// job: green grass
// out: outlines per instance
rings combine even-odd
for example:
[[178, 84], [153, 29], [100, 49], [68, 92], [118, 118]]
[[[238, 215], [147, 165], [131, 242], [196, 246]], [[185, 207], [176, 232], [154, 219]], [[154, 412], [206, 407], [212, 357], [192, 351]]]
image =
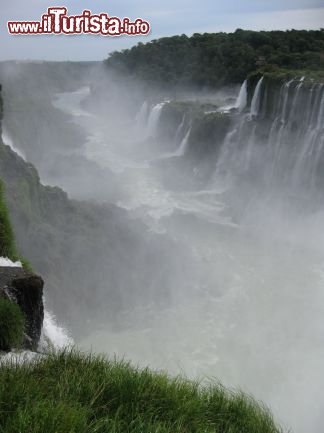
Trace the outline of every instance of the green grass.
[[24, 317], [18, 305], [6, 299], [0, 299], [0, 350], [9, 350], [15, 347], [15, 348], [20, 347], [23, 338], [24, 326]]
[[205, 388], [194, 382], [179, 378], [170, 379], [166, 374], [152, 372], [148, 369], [141, 370], [131, 367], [127, 362], [115, 360], [110, 361], [98, 356], [81, 354], [72, 350], [66, 350], [59, 353], [49, 355], [30, 364], [16, 365], [2, 365], [0, 377], [0, 433], [73, 433], [193, 433], [278, 433], [282, 430], [276, 426], [269, 411], [250, 397], [243, 394], [230, 392], [218, 384]]

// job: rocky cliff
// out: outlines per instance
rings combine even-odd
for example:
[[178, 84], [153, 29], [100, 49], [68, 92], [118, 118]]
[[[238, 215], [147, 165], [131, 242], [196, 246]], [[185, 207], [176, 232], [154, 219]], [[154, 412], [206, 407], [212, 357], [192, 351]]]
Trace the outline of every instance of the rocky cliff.
[[[191, 177], [203, 178], [205, 182], [210, 182], [219, 172], [240, 184], [247, 182], [267, 188], [277, 187], [283, 190], [289, 191], [289, 195], [303, 195], [305, 199], [310, 194], [319, 194], [323, 191], [324, 179], [321, 168], [324, 161], [323, 130], [322, 126], [324, 109], [324, 83], [322, 77], [309, 73], [288, 71], [273, 73], [260, 71], [249, 76], [247, 80], [247, 99], [245, 107], [239, 110], [235, 105], [209, 108], [195, 102], [189, 103], [171, 102], [164, 104], [159, 123], [160, 135], [167, 131], [167, 140], [176, 136], [177, 130], [185, 118], [185, 125], [181, 137], [188, 131], [187, 143], [182, 154], [190, 165]], [[180, 147], [181, 138], [176, 145]]]
[[25, 329], [23, 343], [23, 348], [33, 350], [37, 350], [37, 348], [41, 334], [44, 316], [43, 295], [43, 289], [44, 283], [41, 277], [23, 269], [18, 267], [0, 267], [0, 298], [4, 298], [16, 303], [20, 308], [23, 313], [25, 320]]
[[111, 205], [104, 205], [71, 200], [61, 188], [45, 186], [41, 183], [38, 173], [34, 166], [25, 161], [0, 139], [0, 177], [5, 185], [6, 197], [19, 251], [33, 264], [33, 268], [44, 277], [46, 284], [46, 303], [49, 309], [53, 311], [60, 321], [69, 327], [75, 335], [86, 332], [90, 322], [103, 320], [117, 323], [122, 310], [131, 306], [154, 302], [166, 302], [171, 289], [171, 284], [177, 284], [177, 264], [173, 263], [169, 256], [170, 240], [152, 233], [140, 222], [129, 218], [126, 211]]
[[[23, 347], [36, 351], [41, 334], [44, 316], [43, 295], [43, 289], [44, 283], [41, 277], [26, 269], [19, 267], [14, 267], [0, 266], [0, 298], [4, 298], [18, 305], [24, 316], [25, 329], [24, 332]], [[14, 260], [18, 259], [13, 232], [5, 201], [3, 189], [1, 183], [0, 194], [0, 254]], [[1, 131], [1, 122], [3, 114], [3, 108], [2, 99], [0, 93], [0, 133]]]

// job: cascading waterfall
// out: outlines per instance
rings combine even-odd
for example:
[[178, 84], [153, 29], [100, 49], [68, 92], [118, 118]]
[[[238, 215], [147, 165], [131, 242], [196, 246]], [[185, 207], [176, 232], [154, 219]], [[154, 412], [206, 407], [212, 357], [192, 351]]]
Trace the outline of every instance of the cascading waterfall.
[[[192, 129], [191, 122], [188, 128], [183, 137], [178, 145], [178, 147], [175, 151], [162, 154], [158, 159], [163, 160], [176, 157], [181, 157], [185, 155], [188, 145], [190, 134]], [[177, 130], [177, 134], [179, 135], [178, 132], [181, 125], [181, 130], [185, 129], [184, 128], [184, 120], [182, 124], [182, 121], [181, 123]], [[177, 142], [178, 143], [180, 139], [180, 137], [179, 136]]]
[[[324, 118], [324, 85], [319, 83], [314, 93], [315, 93], [314, 102], [306, 113], [308, 126], [304, 125], [305, 129], [302, 134], [302, 140], [304, 144], [301, 148], [294, 163], [293, 171], [294, 177], [293, 176], [294, 182], [297, 186], [300, 179], [309, 180], [311, 188], [315, 188], [319, 179], [321, 163], [323, 161], [324, 139], [324, 130], [323, 126]], [[312, 99], [313, 94], [312, 93], [308, 100]]]
[[[189, 114], [176, 125], [171, 137], [172, 145], [177, 144], [176, 152], [161, 155], [165, 149], [160, 146], [147, 167], [135, 167], [127, 163], [124, 170], [115, 174], [127, 194], [122, 206], [138, 218], [142, 217], [152, 231], [159, 231], [159, 236], [172, 236], [189, 256], [174, 257], [175, 268], [169, 269], [174, 280], [171, 288], [172, 298], [166, 309], [143, 303], [139, 308], [129, 308], [122, 317], [120, 325], [112, 320], [79, 343], [83, 347], [127, 357], [143, 366], [148, 364], [158, 369], [166, 369], [175, 374], [182, 372], [196, 378], [217, 377], [227, 385], [241, 387], [269, 404], [277, 416], [298, 432], [310, 431], [319, 433], [323, 424], [322, 408], [323, 402], [321, 382], [318, 377], [323, 356], [322, 334], [323, 328], [323, 269], [322, 214], [306, 216], [304, 210], [314, 210], [309, 206], [298, 206], [303, 211], [281, 212], [281, 205], [291, 201], [304, 204], [300, 196], [310, 197], [309, 191], [315, 190], [321, 176], [319, 168], [323, 160], [324, 85], [297, 79], [281, 84], [264, 76], [257, 84], [250, 105], [215, 117], [216, 128], [225, 125], [222, 137], [228, 132], [223, 142], [204, 147], [204, 137], [195, 143], [193, 133], [191, 147], [198, 146], [202, 153], [216, 151], [206, 164], [195, 163], [195, 156], [187, 151], [191, 132]], [[146, 117], [144, 136], [157, 137], [163, 103], [153, 107]], [[236, 105], [244, 106], [243, 82]], [[194, 181], [192, 191], [190, 181], [182, 188], [187, 172]], [[107, 156], [107, 146], [103, 146], [98, 161]], [[204, 184], [213, 169], [214, 177], [211, 185]], [[185, 271], [178, 280], [175, 269], [181, 266]], [[153, 286], [152, 291], [161, 292], [161, 288]], [[128, 296], [127, 288], [123, 289], [123, 296]], [[120, 145], [113, 150], [119, 155]], [[183, 163], [187, 155], [189, 164]], [[186, 171], [182, 179], [182, 166]], [[322, 200], [312, 200], [312, 205]], [[171, 247], [167, 254], [174, 254]], [[158, 268], [163, 261], [157, 260]], [[185, 155], [183, 159], [173, 157]], [[95, 131], [100, 130], [100, 122]]]
[[182, 133], [185, 125], [186, 115], [184, 114], [182, 118], [182, 120], [177, 129], [175, 135], [175, 139], [174, 139], [176, 143], [178, 143], [180, 139]]
[[191, 125], [183, 138], [177, 151], [175, 152], [174, 156], [181, 156], [185, 155], [188, 144], [191, 131]]
[[296, 189], [305, 188], [308, 190], [314, 188], [319, 180], [320, 170], [319, 172], [320, 161], [323, 156], [323, 142], [324, 136], [323, 132], [324, 88], [323, 84], [318, 84], [310, 87], [305, 86], [302, 82], [294, 81], [290, 81], [283, 85], [281, 90], [283, 103], [280, 118], [275, 118], [271, 128], [272, 130], [271, 139], [268, 143], [268, 147], [272, 147], [275, 149], [273, 161], [273, 178], [279, 178], [283, 180], [285, 184]]
[[248, 93], [247, 92], [247, 80], [245, 80], [242, 85], [240, 89], [240, 91], [236, 101], [235, 108], [237, 108], [239, 112], [242, 112], [245, 108], [247, 104]]
[[146, 132], [146, 136], [149, 137], [155, 137], [158, 124], [161, 114], [163, 107], [166, 103], [167, 102], [163, 102], [156, 104], [152, 109], [149, 115], [147, 123]]
[[141, 107], [135, 118], [135, 124], [136, 132], [141, 133], [145, 128], [147, 123], [148, 117], [148, 112], [149, 110], [147, 101], [144, 101], [144, 102]]
[[[4, 363], [21, 363], [32, 362], [36, 359], [49, 353], [53, 350], [66, 348], [67, 347], [71, 347], [74, 343], [73, 339], [69, 336], [67, 332], [63, 327], [59, 326], [54, 315], [45, 308], [44, 313], [44, 318], [42, 332], [38, 347], [38, 352], [33, 352], [28, 350], [20, 351], [22, 350], [17, 350], [7, 353], [6, 355], [0, 356], [0, 365]], [[10, 264], [6, 263], [1, 266], [11, 266]]]
[[260, 106], [261, 100], [261, 89], [264, 78], [265, 77], [261, 77], [261, 78], [258, 82], [252, 99], [251, 106], [251, 113], [250, 111], [251, 116], [257, 116], [259, 113]]
[[[289, 97], [289, 93], [290, 87], [294, 80], [290, 80], [281, 87], [279, 99], [278, 104], [278, 111], [279, 115], [276, 115], [275, 119], [271, 127], [268, 142], [268, 147], [270, 147], [272, 155], [270, 159], [270, 173], [268, 176], [268, 183], [270, 183], [276, 174], [276, 169], [281, 156], [281, 148], [283, 136], [285, 129], [287, 119], [289, 115], [288, 106]], [[295, 102], [297, 103], [297, 99]]]
[[44, 319], [42, 333], [40, 343], [40, 351], [46, 353], [49, 349], [54, 348], [59, 349], [73, 345], [73, 340], [68, 334], [66, 330], [58, 324], [54, 315], [54, 314], [45, 308], [44, 313]]
[[[280, 89], [279, 95], [274, 98], [272, 107], [267, 107], [266, 98], [260, 99], [263, 78], [261, 78], [256, 87], [252, 100], [250, 114], [242, 114], [238, 119], [224, 141], [221, 153], [218, 159], [216, 172], [226, 173], [232, 178], [259, 174], [264, 185], [272, 186], [277, 185], [283, 188], [287, 188], [298, 193], [314, 190], [324, 178], [321, 174], [320, 166], [324, 158], [324, 131], [323, 127], [324, 117], [324, 84], [309, 85], [299, 80], [291, 80], [283, 84]], [[254, 120], [252, 119], [262, 112], [262, 119]], [[265, 92], [272, 91], [266, 88]]]

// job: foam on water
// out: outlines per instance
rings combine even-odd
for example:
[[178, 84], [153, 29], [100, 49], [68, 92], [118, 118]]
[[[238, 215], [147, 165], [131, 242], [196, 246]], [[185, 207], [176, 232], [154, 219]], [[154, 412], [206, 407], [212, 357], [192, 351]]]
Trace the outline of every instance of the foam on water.
[[42, 355], [38, 353], [34, 352], [28, 351], [15, 350], [3, 355], [0, 355], [0, 367], [2, 365], [1, 364], [14, 365], [33, 362], [35, 360], [39, 359]]
[[14, 350], [6, 354], [0, 355], [0, 363], [18, 364], [33, 362], [53, 350], [60, 349], [71, 346], [74, 344], [73, 340], [65, 329], [57, 324], [56, 317], [45, 308], [44, 315], [44, 319], [42, 332], [37, 352], [33, 352], [28, 350]]
[[[209, 278], [202, 276], [194, 294], [188, 286], [186, 298], [182, 293], [174, 293], [173, 307], [159, 311], [152, 307], [125, 312], [122, 318], [123, 326], [121, 330], [113, 331], [108, 328], [96, 332], [82, 342], [80, 346], [100, 352], [115, 353], [143, 366], [149, 364], [152, 368], [165, 370], [173, 374], [182, 373], [193, 378], [199, 378], [205, 381], [213, 378], [220, 379], [227, 386], [242, 388], [270, 405], [275, 414], [284, 424], [292, 426], [297, 431], [317, 431], [320, 424], [322, 384], [318, 379], [318, 372], [324, 355], [322, 310], [318, 303], [322, 298], [323, 264], [305, 251], [278, 250], [274, 245], [271, 253], [268, 245], [239, 239], [229, 231], [226, 238], [204, 238], [196, 248], [196, 265], [205, 270]], [[310, 314], [313, 320], [306, 320]]]
[[80, 89], [74, 92], [68, 93], [56, 93], [56, 97], [52, 103], [54, 107], [59, 109], [66, 113], [71, 114], [77, 117], [85, 116], [87, 117], [92, 115], [81, 107], [81, 103], [90, 93], [90, 88], [87, 86], [85, 86]]
[[0, 257], [0, 267], [17, 267], [21, 268], [22, 266], [21, 262], [20, 261], [14, 262], [11, 260], [5, 257]]
[[53, 313], [45, 309], [44, 313], [44, 317], [43, 328], [41, 337], [40, 346], [41, 351], [46, 351], [51, 348], [60, 349], [69, 346], [73, 345], [73, 339], [69, 335], [67, 331], [57, 323], [56, 319]]
[[[183, 269], [184, 277], [182, 286], [173, 289], [171, 306], [159, 309], [152, 305], [120, 313], [121, 328], [115, 324], [94, 332], [80, 344], [99, 352], [116, 353], [142, 365], [166, 370], [175, 374], [181, 372], [193, 378], [216, 378], [230, 386], [237, 386], [270, 404], [277, 418], [296, 432], [310, 431], [320, 433], [324, 421], [321, 408], [323, 401], [321, 377], [321, 363], [324, 356], [323, 293], [324, 257], [322, 228], [323, 214], [313, 212], [309, 219], [295, 215], [285, 220], [280, 212], [276, 213], [273, 197], [267, 191], [253, 203], [251, 220], [244, 225], [235, 224], [227, 211], [224, 195], [229, 195], [237, 177], [239, 183], [246, 172], [260, 160], [267, 163], [261, 172], [266, 173], [269, 183], [278, 176], [276, 170], [282, 169], [282, 151], [292, 126], [296, 121], [304, 84], [286, 83], [281, 90], [275, 114], [263, 147], [258, 143], [256, 118], [262, 111], [261, 93], [263, 80], [260, 79], [255, 89], [250, 113], [240, 115], [225, 138], [209, 188], [197, 191], [169, 190], [157, 174], [154, 164], [123, 153], [120, 146], [111, 146], [105, 139], [105, 133], [88, 129], [87, 134], [93, 134], [91, 159], [100, 163], [123, 168], [114, 171], [126, 194], [118, 204], [145, 220], [153, 220], [152, 228], [181, 241], [184, 249], [192, 254], [193, 260]], [[305, 108], [304, 147], [295, 149], [301, 160], [298, 170], [299, 179], [303, 171], [310, 178], [315, 170], [307, 169], [307, 156], [317, 143], [322, 147], [321, 124], [324, 107], [323, 88], [316, 88], [318, 94], [308, 97]], [[184, 118], [177, 129], [177, 136], [184, 138]], [[151, 126], [156, 130], [157, 123], [151, 112]], [[162, 109], [158, 104], [154, 112], [154, 116]], [[155, 158], [167, 158], [164, 151]], [[265, 152], [260, 159], [260, 149]], [[293, 106], [296, 114], [288, 109]], [[311, 126], [313, 134], [308, 134]]]

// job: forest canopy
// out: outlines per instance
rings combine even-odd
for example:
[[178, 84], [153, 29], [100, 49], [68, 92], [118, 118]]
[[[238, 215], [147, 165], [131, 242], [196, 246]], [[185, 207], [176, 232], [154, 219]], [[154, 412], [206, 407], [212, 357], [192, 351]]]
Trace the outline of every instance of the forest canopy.
[[261, 68], [271, 71], [283, 69], [292, 70], [306, 70], [319, 71], [324, 69], [324, 29], [313, 31], [299, 30], [281, 31], [250, 31], [238, 29], [233, 33], [208, 33], [200, 34], [196, 33], [189, 37], [185, 35], [161, 38], [144, 44], [140, 43], [130, 49], [112, 53], [106, 61], [106, 65], [121, 74], [142, 80], [151, 85], [173, 86], [216, 87], [228, 84], [240, 83], [246, 78], [248, 74]]

